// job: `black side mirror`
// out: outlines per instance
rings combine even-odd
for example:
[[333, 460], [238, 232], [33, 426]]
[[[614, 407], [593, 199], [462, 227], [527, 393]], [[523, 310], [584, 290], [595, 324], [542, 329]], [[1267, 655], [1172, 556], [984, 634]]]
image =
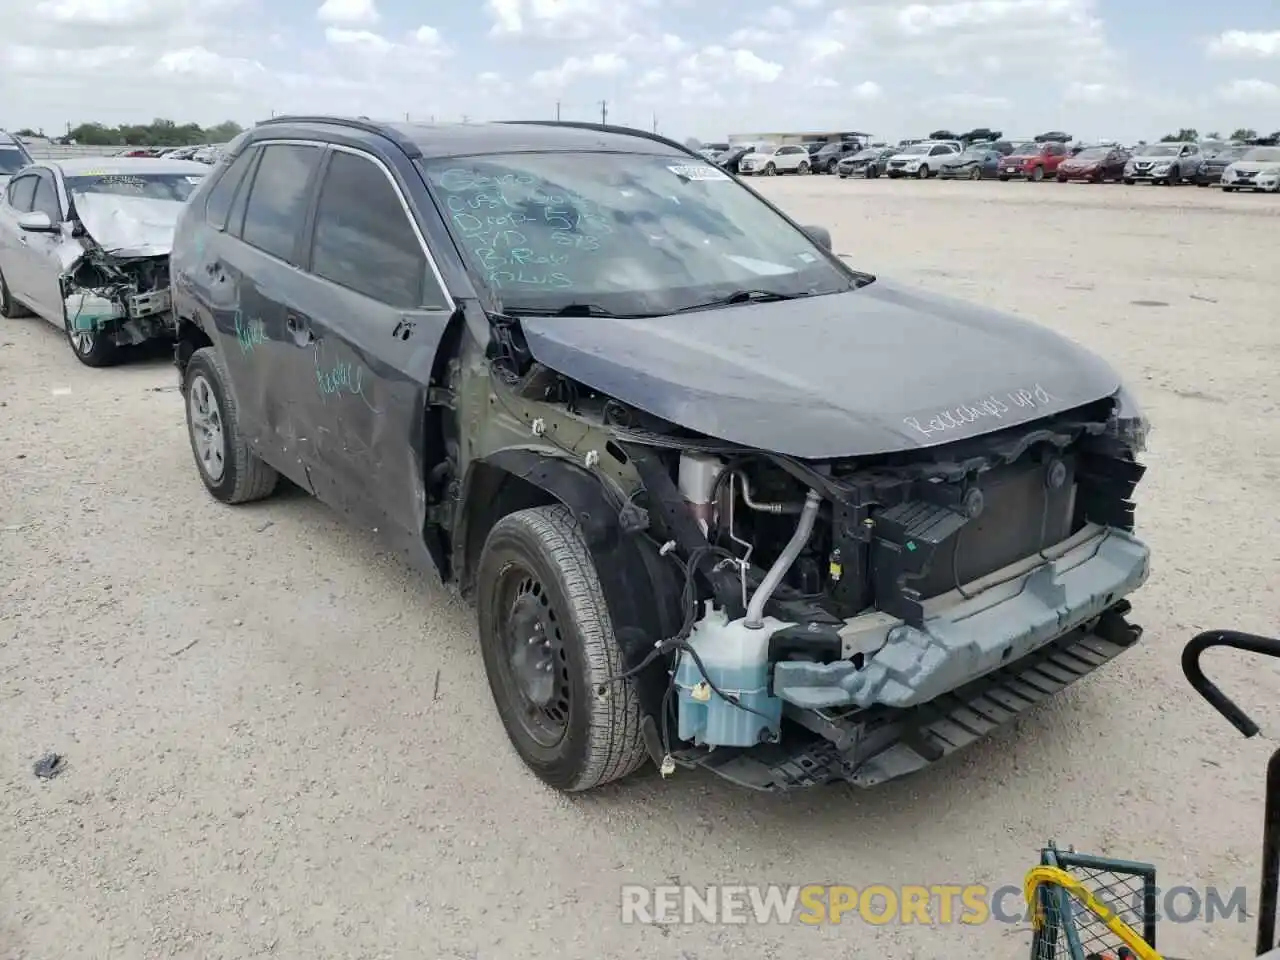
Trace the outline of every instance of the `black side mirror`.
[[810, 239], [830, 252], [833, 247], [831, 235], [829, 231], [824, 227], [816, 225], [804, 225], [802, 229]]

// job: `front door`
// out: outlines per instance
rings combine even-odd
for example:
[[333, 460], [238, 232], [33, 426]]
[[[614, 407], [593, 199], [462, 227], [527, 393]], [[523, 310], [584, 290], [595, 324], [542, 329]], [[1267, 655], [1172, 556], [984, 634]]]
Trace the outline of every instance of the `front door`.
[[424, 459], [427, 392], [437, 347], [454, 310], [392, 171], [373, 155], [351, 148], [332, 146], [325, 163], [305, 263], [312, 281], [297, 290], [286, 309], [286, 323], [294, 338], [297, 361], [310, 374], [298, 412], [309, 438], [308, 451], [317, 495], [345, 512], [357, 514], [376, 526], [390, 526], [420, 542], [425, 516], [425, 475], [435, 464]]

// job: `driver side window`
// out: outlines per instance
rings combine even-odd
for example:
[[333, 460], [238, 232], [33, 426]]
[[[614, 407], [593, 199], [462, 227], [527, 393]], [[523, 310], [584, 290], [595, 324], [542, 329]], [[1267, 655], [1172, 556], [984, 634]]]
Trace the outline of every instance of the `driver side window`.
[[42, 212], [48, 215], [52, 223], [57, 224], [62, 220], [61, 209], [54, 183], [53, 177], [46, 172], [40, 172], [38, 178], [31, 208], [32, 212]]

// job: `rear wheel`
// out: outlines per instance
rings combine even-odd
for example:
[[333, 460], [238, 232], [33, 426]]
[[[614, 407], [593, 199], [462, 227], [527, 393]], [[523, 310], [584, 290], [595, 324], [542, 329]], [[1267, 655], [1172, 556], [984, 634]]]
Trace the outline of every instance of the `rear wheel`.
[[1002, 182], [1008, 182], [1011, 178], [1007, 175], [1001, 175], [997, 178]]
[[1226, 193], [1234, 192], [1237, 188], [1233, 186], [1223, 186], [1222, 189], [1223, 192]]
[[1065, 183], [1068, 179], [1066, 175], [1060, 173], [1055, 176], [1058, 183]]
[[0, 273], [0, 317], [7, 319], [12, 319], [24, 316], [27, 312], [24, 307], [13, 298], [2, 273]]
[[829, 174], [833, 174], [837, 172], [838, 161], [832, 159], [827, 165], [826, 172]]
[[277, 472], [249, 450], [241, 435], [237, 407], [229, 388], [230, 380], [224, 364], [214, 348], [208, 347], [195, 351], [183, 375], [183, 389], [191, 447], [202, 481], [214, 498], [224, 503], [237, 504], [263, 499], [274, 491], [278, 482]]
[[1123, 182], [1127, 185], [1134, 185], [1136, 181], [1132, 178], [1124, 177]]
[[577, 522], [568, 508], [558, 505], [521, 510], [498, 521], [487, 538], [477, 569], [477, 604], [481, 649], [492, 696], [511, 743], [527, 766], [546, 784], [563, 791], [583, 791], [620, 778], [640, 768], [647, 758], [640, 730], [641, 712], [631, 681], [610, 682], [624, 667], [594, 563]]
[[868, 164], [864, 173], [864, 178], [877, 178], [879, 175], [879, 168], [874, 164]]

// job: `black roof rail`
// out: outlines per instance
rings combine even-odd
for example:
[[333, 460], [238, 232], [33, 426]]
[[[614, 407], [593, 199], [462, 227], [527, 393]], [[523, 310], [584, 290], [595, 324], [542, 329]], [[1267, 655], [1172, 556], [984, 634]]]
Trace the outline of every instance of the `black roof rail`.
[[420, 147], [390, 126], [363, 118], [340, 117], [319, 115], [284, 115], [257, 122], [257, 126], [276, 124], [303, 123], [326, 124], [346, 127], [381, 136], [394, 142], [406, 155], [409, 159], [420, 159], [423, 155]]
[[536, 125], [600, 131], [614, 134], [636, 136], [675, 148], [691, 156], [699, 156], [685, 145], [659, 134], [638, 128], [584, 121], [534, 120], [506, 120], [497, 122], [514, 125]]

